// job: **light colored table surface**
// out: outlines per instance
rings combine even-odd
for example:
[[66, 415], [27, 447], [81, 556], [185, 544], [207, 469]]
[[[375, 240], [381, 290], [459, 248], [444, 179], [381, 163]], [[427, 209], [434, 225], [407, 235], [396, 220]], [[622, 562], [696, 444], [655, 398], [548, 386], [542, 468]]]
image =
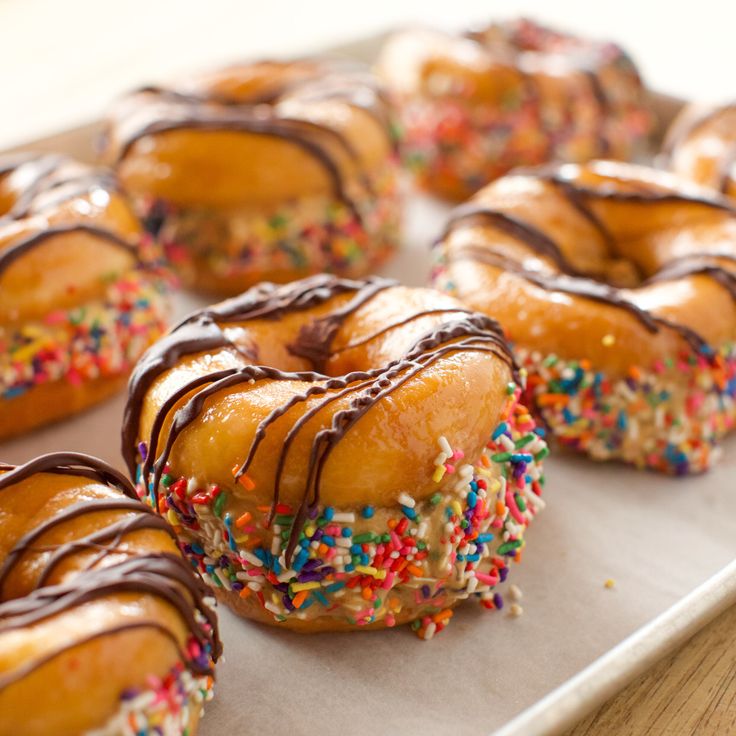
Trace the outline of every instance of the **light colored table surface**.
[[[127, 0], [123, 3], [82, 0], [0, 0], [0, 66], [3, 70], [0, 149], [96, 118], [109, 102], [126, 88], [238, 57], [299, 54], [415, 21], [454, 28], [487, 18], [501, 4], [470, 0], [439, 3], [415, 0], [376, 0], [364, 4], [318, 0], [286, 2], [209, 0], [205, 3], [186, 0]], [[524, 13], [576, 31], [617, 39], [634, 54], [651, 86], [683, 98], [730, 99], [736, 97], [736, 45], [733, 41], [736, 4], [727, 0], [702, 0], [690, 4], [648, 0], [601, 3], [566, 0], [521, 0], [503, 6], [503, 13]], [[609, 734], [736, 734], [736, 613], [732, 610], [574, 729], [570, 736]]]
[[723, 98], [736, 95], [733, 79], [736, 57], [733, 30], [736, 25], [736, 4], [731, 0], [699, 0], [687, 3], [662, 0], [554, 0], [516, 0], [512, 4], [482, 0], [376, 0], [364, 3], [329, 0], [206, 0], [125, 0], [121, 2], [95, 0], [0, 0], [0, 68], [2, 72], [2, 102], [0, 118], [0, 149], [97, 117], [111, 99], [133, 85], [164, 79], [180, 72], [234, 58], [311, 51], [404, 24], [420, 22], [450, 28], [488, 19], [491, 14], [526, 14], [588, 35], [611, 37], [626, 46], [639, 62], [651, 87], [683, 97]]

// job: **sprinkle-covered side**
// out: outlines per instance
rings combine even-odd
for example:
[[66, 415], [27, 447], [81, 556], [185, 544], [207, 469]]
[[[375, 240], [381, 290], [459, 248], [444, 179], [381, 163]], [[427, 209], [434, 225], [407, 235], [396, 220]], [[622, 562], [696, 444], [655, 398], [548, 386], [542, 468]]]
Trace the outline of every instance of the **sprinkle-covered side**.
[[676, 360], [663, 360], [646, 369], [631, 365], [625, 378], [613, 381], [602, 371], [595, 370], [587, 360], [563, 360], [553, 355], [544, 356], [524, 348], [516, 350], [517, 359], [528, 371], [527, 398], [537, 409], [557, 439], [563, 444], [601, 460], [616, 459], [669, 474], [682, 475], [707, 470], [719, 456], [719, 440], [736, 426], [736, 344], [726, 344], [715, 354], [682, 353]]
[[[510, 564], [521, 560], [526, 527], [544, 504], [541, 498], [543, 482], [542, 461], [548, 452], [543, 434], [519, 400], [522, 390], [510, 383], [507, 409], [476, 465], [466, 463], [462, 449], [452, 448], [444, 437], [439, 438], [435, 466], [427, 470], [438, 491], [418, 501], [405, 491], [393, 507], [336, 508], [322, 505], [313, 507], [299, 535], [295, 553], [288, 564], [285, 552], [296, 510], [284, 502], [275, 505], [273, 523], [268, 522], [273, 508], [249, 503], [244, 487], [223, 488], [196, 478], [177, 477], [168, 466], [162, 479], [158, 510], [174, 525], [186, 555], [210, 585], [251, 600], [275, 621], [332, 619], [357, 628], [376, 623], [391, 627], [406, 619], [405, 606], [416, 610], [411, 626], [421, 638], [428, 639], [445, 627], [457, 602], [474, 596], [486, 609], [501, 608], [504, 600], [496, 587], [507, 578]], [[153, 504], [153, 491], [139, 478], [137, 487], [140, 497]], [[144, 444], [138, 449], [145, 458]]]
[[607, 118], [600, 122], [603, 133], [599, 132], [599, 104], [584, 79], [570, 87], [570, 104], [556, 115], [546, 115], [537, 98], [521, 85], [516, 94], [510, 94], [498, 105], [470, 105], [462, 94], [440, 99], [406, 99], [402, 105], [403, 155], [405, 163], [422, 184], [430, 188], [437, 179], [453, 183], [455, 188], [474, 192], [488, 182], [519, 166], [531, 166], [552, 161], [585, 161], [604, 154], [601, 138], [608, 141], [606, 147], [627, 159], [641, 146], [649, 125], [649, 117], [642, 111], [635, 108], [619, 118]]
[[[200, 715], [204, 704], [213, 697], [213, 679], [208, 676], [198, 677], [193, 675], [182, 662], [176, 664], [164, 678], [150, 677], [146, 688], [129, 690], [121, 694], [119, 710], [100, 728], [87, 731], [83, 736], [189, 736], [191, 732], [189, 727], [193, 716]], [[192, 651], [192, 647], [199, 648], [195, 639], [189, 642], [189, 656], [202, 656], [201, 652]]]
[[70, 309], [50, 312], [38, 321], [0, 326], [0, 398], [12, 399], [41, 384], [64, 380], [76, 385], [86, 381], [125, 373], [149, 345], [163, 333], [166, 325], [166, 305], [167, 277], [161, 270], [147, 267], [119, 277], [112, 277], [103, 299]]
[[178, 208], [170, 202], [155, 200], [142, 203], [141, 212], [144, 223], [163, 245], [168, 259], [187, 281], [196, 281], [195, 269], [203, 262], [215, 276], [256, 281], [264, 274], [295, 271], [312, 273], [325, 272], [354, 276], [365, 274], [388, 259], [398, 245], [400, 226], [400, 198], [398, 188], [398, 164], [393, 162], [373, 178], [360, 196], [355, 196], [355, 205], [325, 196], [305, 197], [285, 203], [270, 211], [256, 208], [226, 211], [202, 208]]

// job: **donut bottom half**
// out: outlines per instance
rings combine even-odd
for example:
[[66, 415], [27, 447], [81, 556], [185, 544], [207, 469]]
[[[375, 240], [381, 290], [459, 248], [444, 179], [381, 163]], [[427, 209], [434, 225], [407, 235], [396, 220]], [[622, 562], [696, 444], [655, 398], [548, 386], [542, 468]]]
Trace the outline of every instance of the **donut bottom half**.
[[206, 293], [221, 295], [234, 295], [261, 281], [283, 283], [321, 272], [356, 278], [372, 273], [390, 258], [399, 245], [401, 215], [397, 167], [393, 165], [373, 178], [369, 191], [356, 196], [354, 205], [337, 200], [331, 195], [315, 194], [268, 207], [256, 207], [245, 204], [225, 210], [179, 204], [159, 199], [139, 199], [137, 208], [145, 224], [161, 241], [168, 259], [184, 285]]

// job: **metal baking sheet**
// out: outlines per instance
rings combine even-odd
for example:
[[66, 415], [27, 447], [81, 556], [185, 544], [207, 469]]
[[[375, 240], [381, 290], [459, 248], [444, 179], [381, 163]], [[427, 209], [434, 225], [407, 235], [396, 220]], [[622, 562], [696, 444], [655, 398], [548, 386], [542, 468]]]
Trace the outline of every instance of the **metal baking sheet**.
[[[509, 580], [522, 588], [524, 614], [517, 618], [470, 604], [461, 606], [448, 629], [431, 642], [421, 642], [407, 629], [347, 634], [300, 635], [243, 621], [220, 607], [225, 656], [218, 669], [216, 694], [200, 727], [200, 735], [267, 732], [270, 736], [369, 734], [501, 734], [505, 736], [556, 733], [584, 715], [736, 599], [736, 437], [725, 442], [724, 461], [706, 476], [671, 479], [611, 464], [601, 465], [558, 451], [547, 462], [546, 508], [530, 529], [523, 563], [513, 570]], [[18, 463], [42, 452], [64, 449], [91, 452], [120, 466], [119, 433], [124, 397], [118, 397], [80, 416], [0, 446], [0, 459]], [[404, 249], [386, 273], [414, 285], [424, 284], [428, 270], [428, 245], [444, 223], [448, 207], [425, 196], [413, 194], [408, 203]], [[58, 150], [89, 159], [97, 123], [30, 144], [26, 148]], [[367, 60], [375, 54], [378, 39], [367, 40], [339, 51]], [[176, 296], [175, 317], [202, 303], [199, 298], [184, 294]], [[670, 116], [680, 102], [658, 97], [664, 116]]]

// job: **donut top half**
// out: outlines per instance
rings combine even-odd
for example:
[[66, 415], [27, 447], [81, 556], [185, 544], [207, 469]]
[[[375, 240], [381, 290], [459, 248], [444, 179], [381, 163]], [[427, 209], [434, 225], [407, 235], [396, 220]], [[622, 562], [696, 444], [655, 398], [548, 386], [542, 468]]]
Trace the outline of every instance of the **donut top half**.
[[[238, 479], [247, 474], [256, 485], [245, 494], [262, 504], [284, 502], [303, 508], [319, 502], [341, 506], [391, 503], [405, 490], [420, 498], [439, 489], [430, 479], [440, 434], [472, 460], [483, 450], [508, 399], [508, 383], [518, 379], [512, 358], [497, 324], [488, 317], [468, 312], [456, 300], [426, 289], [410, 289], [377, 277], [355, 282], [322, 275], [283, 286], [261, 285], [236, 298], [193, 314], [176, 327], [144, 356], [132, 375], [123, 431], [123, 453], [132, 474], [139, 462], [154, 496], [164, 472], [214, 483], [238, 493]], [[143, 439], [140, 455], [135, 444]]]
[[687, 106], [674, 121], [666, 137], [663, 149], [668, 164], [673, 171], [700, 184], [711, 187], [728, 196], [736, 199], [736, 103], [716, 107], [697, 105]]
[[405, 97], [418, 96], [432, 99], [451, 98], [469, 105], [506, 106], [515, 92], [552, 108], [568, 105], [570, 79], [578, 79], [589, 88], [601, 111], [607, 116], [635, 110], [641, 116], [641, 132], [645, 134], [653, 121], [646, 109], [644, 89], [636, 67], [626, 53], [614, 43], [592, 41], [559, 32], [522, 19], [505, 23], [496, 23], [459, 35], [424, 29], [401, 31], [391, 38], [383, 50], [379, 62], [380, 75], [392, 90]]
[[[20, 466], [0, 465], [0, 517], [4, 526], [0, 544], [0, 672], [0, 699], [16, 691], [12, 688], [75, 652], [80, 658], [70, 665], [76, 672], [62, 687], [78, 688], [102, 666], [110, 682], [101, 689], [100, 700], [115, 702], [126, 686], [145, 686], [148, 674], [165, 674], [178, 658], [195, 675], [211, 675], [213, 662], [221, 652], [214, 615], [204, 602], [205, 588], [179, 553], [171, 528], [138, 499], [128, 479], [110, 466], [92, 457], [75, 453], [47, 454]], [[156, 656], [170, 655], [173, 661], [161, 663], [140, 652], [105, 647], [104, 640], [127, 633], [150, 632], [155, 634], [151, 648]], [[113, 656], [129, 663], [121, 668], [114, 662], [91, 662], [89, 668], [82, 664], [86, 647], [96, 650], [96, 656]], [[189, 641], [197, 641], [197, 653], [193, 653]], [[77, 713], [76, 704], [71, 703], [69, 713]], [[97, 702], [87, 708], [91, 712], [98, 710]]]
[[125, 273], [141, 264], [143, 256], [139, 249], [141, 227], [123, 196], [119, 193], [114, 177], [109, 173], [77, 163], [63, 156], [28, 154], [0, 156], [0, 323], [21, 321], [38, 318], [52, 311], [71, 308], [102, 295], [114, 276]]
[[385, 96], [371, 76], [341, 61], [306, 60], [290, 62], [265, 61], [233, 66], [188, 80], [177, 87], [148, 87], [132, 92], [113, 110], [104, 144], [104, 158], [115, 168], [131, 196], [160, 198], [182, 206], [193, 205], [226, 209], [244, 205], [263, 206], [303, 196], [331, 195], [351, 206], [368, 175], [388, 162], [393, 150], [388, 105]]
[[[625, 373], [630, 365], [648, 365], [686, 349], [702, 355], [711, 353], [736, 338], [736, 210], [729, 200], [667, 174], [636, 165], [601, 161], [583, 165], [571, 164], [517, 172], [494, 182], [456, 210], [436, 247], [442, 282], [472, 308], [491, 311], [519, 344], [567, 358], [588, 358], [596, 365], [606, 365], [614, 373]], [[614, 350], [604, 345], [602, 335], [619, 336]]]

